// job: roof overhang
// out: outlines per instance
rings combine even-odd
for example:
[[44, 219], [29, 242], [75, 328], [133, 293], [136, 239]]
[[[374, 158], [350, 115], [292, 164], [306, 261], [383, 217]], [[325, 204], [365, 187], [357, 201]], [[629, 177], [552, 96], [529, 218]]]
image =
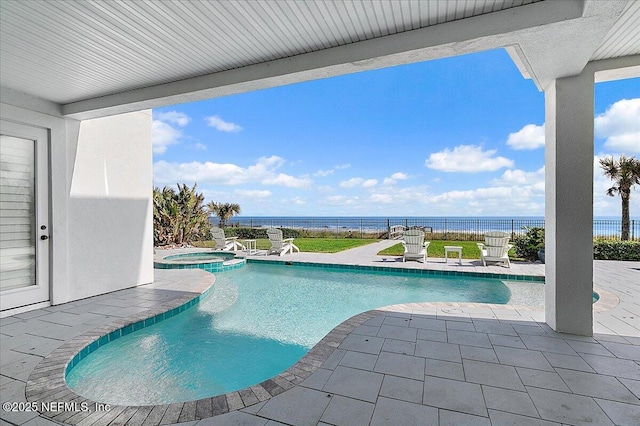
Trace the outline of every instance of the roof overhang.
[[[58, 104], [63, 115], [79, 120], [204, 99], [357, 72], [505, 47], [521, 72], [542, 90], [554, 79], [579, 74], [590, 61], [597, 64], [597, 78], [640, 75], [640, 2], [621, 0], [602, 1], [590, 0], [543, 1], [525, 0], [475, 0], [467, 2], [331, 2], [255, 2], [245, 1], [206, 3], [194, 2], [118, 2], [94, 1], [57, 3], [4, 0], [1, 4], [2, 27], [0, 68], [4, 93], [22, 92]], [[288, 18], [288, 26], [273, 28], [284, 17]], [[24, 27], [29, 22], [37, 22], [38, 28]]]

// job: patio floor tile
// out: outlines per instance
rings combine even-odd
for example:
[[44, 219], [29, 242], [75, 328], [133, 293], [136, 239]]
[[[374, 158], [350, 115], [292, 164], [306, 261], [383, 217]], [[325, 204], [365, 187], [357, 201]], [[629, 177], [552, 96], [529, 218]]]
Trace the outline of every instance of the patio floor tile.
[[623, 344], [603, 341], [601, 343], [606, 349], [619, 358], [628, 359], [638, 361], [640, 361], [640, 347], [628, 344]]
[[409, 327], [415, 328], [436, 331], [446, 331], [446, 326], [445, 321], [431, 318], [426, 318], [422, 316], [417, 315], [413, 315], [410, 322]]
[[[314, 390], [301, 387], [295, 387], [285, 393], [270, 399], [266, 403], [257, 413], [259, 416], [278, 421], [295, 424], [301, 426], [315, 426], [318, 422], [329, 403], [331, 398], [327, 397], [326, 392], [321, 392]], [[306, 407], [302, 411], [300, 407]]]
[[491, 424], [488, 418], [441, 409], [439, 409], [439, 426], [490, 426]]
[[377, 337], [349, 334], [338, 347], [341, 349], [378, 355], [380, 352], [385, 339]]
[[417, 356], [455, 362], [461, 362], [461, 358], [459, 345], [447, 343], [430, 341], [417, 340], [415, 354]]
[[640, 381], [636, 380], [621, 378], [619, 378], [619, 381], [629, 389], [636, 397], [640, 398]]
[[346, 398], [338, 395], [334, 395], [321, 418], [322, 421], [338, 426], [365, 426], [369, 425], [375, 406], [374, 404], [350, 398]]
[[415, 342], [417, 337], [417, 329], [406, 326], [402, 327], [386, 325], [383, 324], [380, 328], [377, 336], [380, 337], [411, 342]]
[[549, 352], [559, 353], [571, 355], [577, 355], [577, 353], [562, 339], [533, 335], [520, 334], [520, 338], [528, 349]]
[[581, 356], [597, 373], [602, 374], [615, 376], [623, 378], [627, 378], [636, 380], [640, 380], [640, 365], [633, 361], [629, 360], [606, 357], [595, 355], [585, 355], [587, 354]]
[[439, 331], [423, 329], [418, 329], [417, 339], [430, 341], [447, 342], [447, 333], [444, 331]]
[[342, 366], [371, 371], [373, 370], [377, 360], [378, 360], [378, 356], [370, 354], [366, 354], [361, 352], [347, 351], [344, 355], [339, 363]]
[[500, 323], [493, 321], [477, 321], [475, 320], [473, 321], [476, 331], [479, 332], [504, 336], [518, 336], [514, 328], [510, 324]]
[[492, 426], [562, 426], [561, 423], [553, 422], [531, 417], [527, 417], [520, 415], [489, 409], [489, 415]]
[[382, 374], [338, 366], [328, 380], [326, 384], [323, 388], [323, 391], [327, 392], [355, 398], [370, 402], [375, 402], [382, 383], [383, 378]]
[[425, 359], [420, 357], [411, 356], [386, 352], [381, 352], [375, 365], [374, 371], [381, 373], [414, 379], [423, 379], [425, 372]]
[[535, 387], [566, 392], [570, 392], [570, 390], [560, 376], [555, 372], [550, 372], [520, 367], [515, 368], [523, 383], [526, 387], [530, 386]]
[[574, 341], [567, 339], [566, 341], [575, 351], [579, 353], [607, 356], [613, 357], [614, 355], [609, 351], [604, 346], [599, 343], [592, 343], [588, 342]]
[[455, 411], [487, 417], [487, 413], [481, 388], [478, 384], [428, 376], [426, 376], [424, 384], [423, 404]]
[[334, 371], [322, 368], [319, 368], [301, 383], [300, 385], [306, 387], [318, 390], [321, 390], [326, 384], [326, 383], [333, 372]]
[[550, 371], [554, 371], [553, 367], [548, 362], [541, 352], [531, 350], [496, 346], [495, 349], [496, 354], [501, 364], [524, 367], [529, 368]]
[[569, 369], [580, 371], [591, 372], [595, 371], [579, 356], [567, 355], [547, 352], [543, 352], [543, 355], [547, 360], [553, 367]]
[[488, 337], [491, 343], [495, 346], [502, 346], [520, 348], [524, 349], [526, 347], [520, 338], [520, 337], [516, 336], [493, 334], [489, 333]]
[[573, 393], [633, 404], [640, 405], [640, 400], [614, 377], [563, 369], [557, 369], [558, 373]]
[[461, 355], [463, 359], [467, 359], [479, 361], [498, 363], [498, 358], [493, 348], [485, 348], [473, 346], [460, 345], [460, 349]]
[[528, 392], [541, 417], [544, 419], [574, 425], [614, 425], [611, 421], [593, 399], [585, 396], [577, 395], [538, 388], [528, 387]]
[[598, 404], [616, 425], [640, 425], [640, 408], [636, 405], [627, 404], [608, 400], [596, 399]]
[[525, 392], [511, 390], [483, 385], [482, 388], [487, 408], [533, 417], [538, 417], [538, 413], [528, 394]]
[[408, 355], [414, 355], [415, 349], [416, 344], [412, 342], [403, 341], [391, 339], [385, 339], [382, 349], [382, 351], [397, 353]]
[[516, 390], [526, 390], [514, 367], [510, 366], [501, 365], [493, 363], [480, 362], [471, 360], [463, 360], [463, 366], [466, 380], [470, 382]]
[[431, 359], [427, 358], [426, 360], [425, 373], [428, 376], [432, 376], [464, 381], [464, 372], [461, 363]]
[[447, 331], [448, 338], [448, 342], [451, 343], [464, 345], [481, 347], [488, 348], [492, 348], [491, 343], [485, 333], [479, 333], [474, 331], [452, 330]]
[[400, 425], [407, 426], [438, 426], [438, 409], [408, 402], [386, 398], [381, 396], [377, 401], [370, 426], [396, 426]]
[[383, 380], [382, 386], [379, 395], [408, 402], [418, 403], [422, 403], [423, 397], [423, 392], [424, 384], [422, 380], [414, 380], [401, 377], [386, 375]]

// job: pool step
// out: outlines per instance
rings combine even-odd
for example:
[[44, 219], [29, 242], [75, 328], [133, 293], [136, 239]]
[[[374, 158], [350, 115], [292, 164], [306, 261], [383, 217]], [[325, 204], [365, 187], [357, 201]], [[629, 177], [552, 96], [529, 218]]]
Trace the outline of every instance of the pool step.
[[246, 262], [244, 258], [240, 258], [238, 259], [233, 259], [227, 260], [223, 262], [223, 266], [231, 266]]

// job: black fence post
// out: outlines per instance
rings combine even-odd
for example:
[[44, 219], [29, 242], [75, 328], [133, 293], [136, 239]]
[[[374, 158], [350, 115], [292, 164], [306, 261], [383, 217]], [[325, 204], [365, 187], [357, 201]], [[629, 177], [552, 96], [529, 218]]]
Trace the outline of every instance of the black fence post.
[[447, 240], [448, 240], [448, 232], [447, 219], [445, 219], [444, 224], [444, 239]]

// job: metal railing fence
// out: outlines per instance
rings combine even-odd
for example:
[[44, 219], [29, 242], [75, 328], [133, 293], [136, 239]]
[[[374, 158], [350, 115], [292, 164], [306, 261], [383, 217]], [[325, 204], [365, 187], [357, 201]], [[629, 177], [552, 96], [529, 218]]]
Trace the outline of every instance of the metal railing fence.
[[[540, 219], [520, 218], [500, 219], [490, 218], [486, 219], [478, 218], [407, 218], [351, 217], [332, 218], [314, 217], [303, 217], [289, 218], [285, 217], [245, 218], [240, 217], [231, 219], [229, 225], [234, 227], [265, 228], [274, 227], [296, 229], [305, 237], [366, 238], [389, 238], [398, 227], [424, 229], [430, 239], [469, 241], [482, 241], [486, 232], [493, 231], [501, 231], [510, 233], [513, 238], [526, 232], [526, 227], [545, 227], [544, 220]], [[621, 239], [621, 220], [593, 220], [593, 238]], [[640, 240], [640, 220], [631, 220], [630, 233], [630, 240]]]

